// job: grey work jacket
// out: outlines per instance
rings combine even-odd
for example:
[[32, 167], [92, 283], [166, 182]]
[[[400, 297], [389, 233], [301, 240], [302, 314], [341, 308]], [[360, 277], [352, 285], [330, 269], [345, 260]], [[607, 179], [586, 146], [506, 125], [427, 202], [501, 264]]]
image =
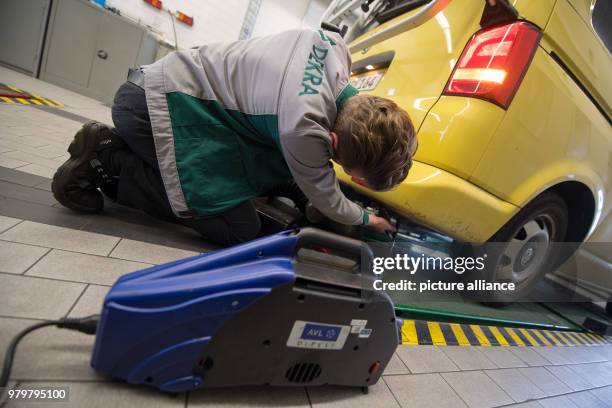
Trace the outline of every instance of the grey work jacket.
[[174, 52], [150, 65], [144, 66], [146, 95], [159, 165], [167, 194], [174, 213], [180, 217], [214, 215], [265, 192], [279, 182], [291, 176], [315, 207], [333, 220], [350, 225], [362, 224], [365, 211], [343, 195], [330, 161], [333, 152], [330, 132], [341, 104], [358, 91], [348, 84], [351, 62], [349, 52], [340, 35], [319, 30], [300, 29], [283, 32], [275, 35], [227, 44], [210, 44], [191, 50]]

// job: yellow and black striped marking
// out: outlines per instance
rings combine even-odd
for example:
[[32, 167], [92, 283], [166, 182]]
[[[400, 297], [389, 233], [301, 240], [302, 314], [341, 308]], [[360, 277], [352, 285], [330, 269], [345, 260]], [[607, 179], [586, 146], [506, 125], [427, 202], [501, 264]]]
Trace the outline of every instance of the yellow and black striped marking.
[[403, 345], [425, 345], [448, 346], [452, 345], [465, 346], [516, 346], [520, 347], [597, 345], [607, 345], [612, 344], [612, 338], [588, 333], [505, 327], [436, 322], [415, 320], [405, 320], [401, 331]]
[[11, 104], [34, 105], [44, 105], [54, 107], [63, 107], [64, 104], [41, 96], [24, 91], [14, 86], [0, 83], [0, 90], [3, 88], [12, 91], [8, 93], [4, 93], [4, 95], [0, 95], [0, 102]]

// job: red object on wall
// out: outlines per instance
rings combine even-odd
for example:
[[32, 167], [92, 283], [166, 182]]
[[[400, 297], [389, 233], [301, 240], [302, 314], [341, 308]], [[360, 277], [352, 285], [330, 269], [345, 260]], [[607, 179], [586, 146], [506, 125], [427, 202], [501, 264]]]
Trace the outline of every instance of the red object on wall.
[[161, 10], [162, 8], [162, 1], [160, 0], [144, 0], [145, 2], [154, 7]]
[[193, 26], [194, 19], [191, 17], [179, 11], [177, 11], [176, 14], [176, 18], [183, 23], [189, 25], [189, 26]]

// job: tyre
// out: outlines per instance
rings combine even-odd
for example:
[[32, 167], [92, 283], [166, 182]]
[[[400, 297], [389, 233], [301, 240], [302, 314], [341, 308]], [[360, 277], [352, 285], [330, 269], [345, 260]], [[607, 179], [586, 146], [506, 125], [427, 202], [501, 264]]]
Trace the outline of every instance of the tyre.
[[474, 249], [474, 256], [486, 256], [485, 266], [483, 270], [469, 275], [467, 279], [483, 279], [488, 282], [514, 283], [516, 289], [505, 291], [494, 291], [478, 292], [478, 300], [496, 306], [501, 306], [525, 298], [543, 276], [557, 266], [564, 255], [561, 250], [560, 245], [550, 245], [554, 242], [563, 242], [566, 236], [568, 221], [568, 212], [567, 207], [563, 199], [555, 193], [547, 192], [538, 197], [522, 209], [484, 245]]

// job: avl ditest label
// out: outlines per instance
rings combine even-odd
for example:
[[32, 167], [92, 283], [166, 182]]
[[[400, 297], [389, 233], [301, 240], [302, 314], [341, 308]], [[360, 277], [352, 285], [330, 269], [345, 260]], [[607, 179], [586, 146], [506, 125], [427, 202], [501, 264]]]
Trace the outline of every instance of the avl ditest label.
[[287, 346], [290, 347], [314, 349], [321, 349], [338, 350], [343, 348], [351, 328], [351, 326], [343, 325], [333, 325], [314, 322], [298, 321], [295, 322], [287, 341]]

